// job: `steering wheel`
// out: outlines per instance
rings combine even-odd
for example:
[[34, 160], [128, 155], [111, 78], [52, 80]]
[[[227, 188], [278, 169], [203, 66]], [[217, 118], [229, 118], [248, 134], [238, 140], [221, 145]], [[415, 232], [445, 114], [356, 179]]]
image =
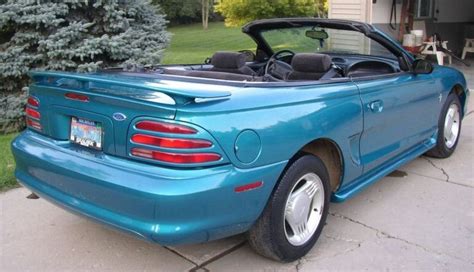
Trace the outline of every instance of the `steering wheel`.
[[295, 54], [293, 51], [285, 49], [286, 50], [281, 50], [273, 54], [268, 61], [265, 67], [265, 75], [269, 75], [275, 78], [280, 80], [284, 80], [289, 73], [293, 70], [290, 64], [287, 63], [281, 60], [281, 58], [291, 56], [292, 58]]

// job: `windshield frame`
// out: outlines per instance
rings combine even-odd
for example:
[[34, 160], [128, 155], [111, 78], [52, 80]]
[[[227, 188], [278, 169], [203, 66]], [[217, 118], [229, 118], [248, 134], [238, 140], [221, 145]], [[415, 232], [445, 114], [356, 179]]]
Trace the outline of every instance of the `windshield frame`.
[[[386, 59], [397, 60], [397, 57], [385, 47], [376, 41], [369, 38], [361, 32], [352, 30], [344, 30], [332, 28], [326, 28], [310, 26], [300, 26], [302, 27], [282, 28], [278, 28], [266, 30], [261, 30], [260, 34], [267, 45], [275, 52], [283, 50], [289, 50], [295, 53], [316, 53], [334, 55], [361, 56], [366, 56], [382, 58]], [[324, 31], [327, 35], [327, 39], [321, 40], [310, 38], [305, 33], [312, 30]], [[347, 43], [347, 38], [357, 43], [356, 47]], [[341, 40], [337, 37], [345, 37]]]
[[296, 28], [306, 26], [311, 27], [317, 27], [341, 30], [348, 30], [360, 32], [368, 38], [375, 41], [384, 47], [398, 58], [403, 58], [410, 64], [412, 64], [415, 58], [400, 46], [395, 40], [371, 25], [364, 23], [354, 21], [333, 19], [307, 18], [282, 18], [280, 19], [265, 19], [252, 22], [246, 25], [242, 28], [242, 32], [250, 36], [257, 44], [257, 53], [262, 52], [266, 55], [266, 58], [272, 56], [275, 52], [267, 42], [261, 32], [274, 29]]

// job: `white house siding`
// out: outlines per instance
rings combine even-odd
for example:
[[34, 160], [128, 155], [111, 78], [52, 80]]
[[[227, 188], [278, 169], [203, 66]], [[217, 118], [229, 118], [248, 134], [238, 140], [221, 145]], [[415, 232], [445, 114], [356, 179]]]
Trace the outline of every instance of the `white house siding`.
[[370, 22], [371, 13], [370, 9], [370, 5], [371, 1], [363, 0], [329, 0], [329, 10], [328, 17], [336, 19], [345, 19], [366, 22]]
[[[329, 8], [328, 17], [332, 19], [341, 19], [359, 21], [364, 21], [370, 20], [371, 14], [370, 9], [370, 5], [367, 5], [367, 0], [329, 0]], [[358, 33], [354, 33], [354, 35], [350, 35], [345, 32], [342, 33], [335, 31], [331, 35], [330, 46], [335, 50], [349, 50], [353, 52], [355, 51], [364, 54], [370, 53], [370, 46], [367, 42], [367, 40], [362, 37]]]

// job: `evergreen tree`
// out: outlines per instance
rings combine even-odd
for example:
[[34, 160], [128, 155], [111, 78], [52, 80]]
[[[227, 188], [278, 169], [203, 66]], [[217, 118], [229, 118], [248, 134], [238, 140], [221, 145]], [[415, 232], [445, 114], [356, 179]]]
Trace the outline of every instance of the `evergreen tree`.
[[131, 67], [156, 64], [160, 62], [163, 50], [168, 44], [170, 36], [166, 30], [166, 20], [157, 8], [145, 0], [125, 1], [86, 0], [43, 1], [19, 0], [4, 0], [0, 7], [0, 91], [5, 92], [18, 91], [28, 84], [27, 72], [34, 68], [53, 70], [84, 71], [94, 71], [99, 68], [124, 65]]
[[27, 72], [33, 69], [76, 71], [94, 71], [100, 68], [123, 66], [130, 68], [159, 64], [163, 50], [168, 46], [170, 36], [166, 30], [166, 20], [157, 7], [144, 0], [109, 0], [73, 0], [53, 1], [31, 0], [0, 0], [0, 133], [17, 130], [23, 127], [23, 110], [26, 98], [25, 87], [29, 82]]

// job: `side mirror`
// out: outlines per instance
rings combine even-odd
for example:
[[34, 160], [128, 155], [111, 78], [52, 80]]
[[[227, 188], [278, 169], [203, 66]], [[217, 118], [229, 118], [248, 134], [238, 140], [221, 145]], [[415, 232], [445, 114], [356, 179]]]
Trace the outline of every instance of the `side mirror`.
[[414, 61], [413, 66], [413, 72], [416, 74], [428, 74], [432, 73], [433, 69], [434, 69], [433, 65], [429, 62], [425, 60], [421, 59], [418, 59]]

